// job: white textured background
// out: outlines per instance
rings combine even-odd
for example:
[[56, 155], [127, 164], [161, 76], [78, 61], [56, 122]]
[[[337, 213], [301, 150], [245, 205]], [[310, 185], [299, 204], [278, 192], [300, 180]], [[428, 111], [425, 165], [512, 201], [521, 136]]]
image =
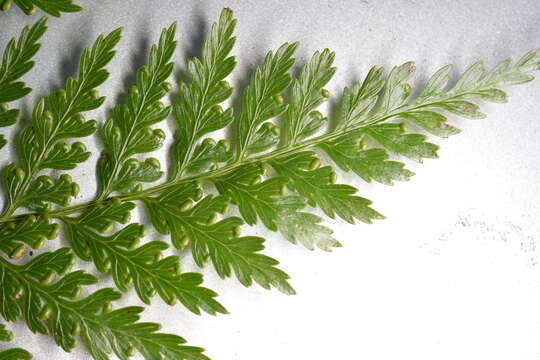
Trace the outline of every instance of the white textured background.
[[[267, 253], [279, 259], [299, 294], [291, 298], [255, 287], [246, 290], [234, 280], [220, 281], [210, 267], [204, 270], [207, 286], [220, 292], [219, 300], [230, 310], [231, 316], [194, 316], [181, 306], [167, 307], [157, 297], [143, 319], [163, 322], [164, 330], [184, 335], [190, 344], [203, 346], [214, 360], [255, 360], [296, 359], [385, 360], [404, 359], [427, 360], [535, 360], [540, 359], [540, 270], [536, 245], [540, 238], [540, 142], [540, 81], [507, 89], [511, 100], [505, 105], [481, 104], [489, 118], [481, 121], [454, 120], [463, 133], [448, 140], [432, 139], [442, 146], [439, 160], [428, 160], [422, 165], [408, 164], [417, 175], [409, 182], [390, 186], [365, 184], [350, 175], [341, 175], [340, 180], [358, 186], [361, 195], [374, 200], [374, 207], [389, 218], [376, 224], [352, 226], [338, 221], [328, 222], [344, 246], [330, 254], [303, 250], [258, 226], [244, 231], [269, 237]], [[419, 73], [413, 83], [423, 85], [430, 73], [449, 62], [460, 72], [477, 59], [485, 59], [488, 66], [507, 57], [517, 58], [529, 49], [540, 46], [540, 4], [537, 0], [431, 1], [192, 1], [78, 0], [86, 11], [50, 19], [36, 66], [24, 79], [35, 90], [20, 105], [27, 116], [36, 99], [61, 86], [67, 76], [73, 75], [82, 48], [91, 44], [97, 35], [124, 25], [124, 37], [110, 66], [111, 78], [100, 90], [108, 98], [103, 108], [92, 115], [102, 123], [133, 80], [133, 71], [144, 62], [150, 44], [157, 39], [160, 29], [179, 20], [176, 74], [185, 67], [185, 57], [198, 54], [201, 40], [224, 5], [233, 9], [238, 20], [236, 53], [239, 63], [232, 84], [244, 84], [251, 68], [260, 63], [266, 51], [286, 41], [301, 41], [297, 55], [304, 61], [314, 50], [326, 47], [336, 51], [338, 72], [328, 89], [334, 94], [366, 73], [371, 64], [390, 66], [415, 59]], [[9, 324], [17, 338], [15, 343], [32, 351], [37, 359], [89, 359], [80, 348], [68, 355], [54, 345], [48, 336], [34, 336], [22, 324]], [[92, 198], [95, 189], [94, 168], [98, 153], [95, 137], [84, 140], [96, 153], [70, 174], [81, 184], [82, 190], [77, 202]], [[27, 24], [37, 21], [39, 14], [28, 18], [14, 8], [7, 14], [0, 14], [0, 49]], [[0, 152], [0, 167], [13, 159], [9, 148]], [[124, 304], [140, 304], [132, 292], [125, 297]], [[185, 271], [196, 270], [188, 256], [184, 266]], [[8, 130], [10, 141], [18, 127]], [[49, 249], [58, 246], [58, 241], [49, 243]], [[149, 238], [161, 238], [151, 232]]]

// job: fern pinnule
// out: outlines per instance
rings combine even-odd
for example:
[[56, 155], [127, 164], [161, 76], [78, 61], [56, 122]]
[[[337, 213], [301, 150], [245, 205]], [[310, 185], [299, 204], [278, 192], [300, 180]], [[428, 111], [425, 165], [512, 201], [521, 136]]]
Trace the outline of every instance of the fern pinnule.
[[232, 36], [236, 23], [230, 11], [222, 11], [218, 22], [213, 25], [210, 35], [204, 42], [201, 59], [195, 58], [189, 60], [188, 67], [190, 83], [182, 82], [180, 86], [180, 94], [179, 103], [174, 106], [174, 114], [178, 127], [178, 131], [173, 150], [173, 170], [170, 178], [177, 179], [184, 176], [186, 172], [194, 173], [201, 172], [220, 163], [227, 161], [230, 156], [228, 142], [222, 141], [216, 144], [213, 140], [209, 138], [201, 143], [197, 141], [206, 134], [225, 127], [233, 121], [232, 109], [223, 110], [219, 105], [230, 97], [233, 91], [229, 84], [224, 80], [233, 70], [236, 64], [235, 58], [229, 55], [235, 42], [235, 37]]
[[166, 82], [172, 71], [173, 65], [171, 58], [176, 46], [175, 35], [177, 26], [173, 24], [162, 32], [159, 42], [151, 47], [148, 64], [140, 69], [137, 74], [137, 83], [129, 91], [126, 105], [119, 105], [114, 108], [112, 116], [105, 124], [101, 132], [104, 144], [106, 150], [99, 161], [98, 170], [100, 190], [98, 200], [106, 199], [114, 191], [125, 192], [130, 190], [140, 182], [154, 182], [162, 176], [157, 160], [151, 159], [141, 162], [131, 156], [138, 154], [151, 152], [160, 148], [165, 136], [162, 130], [154, 130], [149, 127], [166, 119], [170, 111], [170, 107], [164, 107], [160, 101], [171, 89], [171, 85]]
[[[291, 81], [291, 75], [288, 73], [296, 61], [292, 57], [299, 43], [285, 43], [276, 50], [267, 54], [262, 65], [255, 69], [249, 83], [244, 92], [242, 100], [242, 111], [236, 124], [235, 137], [236, 146], [234, 162], [240, 162], [250, 155], [267, 150], [276, 145], [278, 141], [276, 131], [267, 131], [275, 127], [269, 121], [267, 127], [263, 127], [263, 123], [282, 114], [287, 108], [287, 104], [284, 104], [281, 94], [289, 85]], [[262, 142], [266, 145], [261, 146]]]
[[[26, 26], [21, 33], [18, 39], [13, 38], [8, 43], [4, 51], [0, 68], [0, 127], [6, 127], [12, 125], [18, 121], [20, 111], [16, 109], [9, 110], [7, 103], [20, 99], [30, 93], [31, 89], [25, 86], [25, 82], [16, 81], [33, 68], [34, 63], [31, 59], [36, 54], [40, 47], [38, 41], [47, 29], [46, 24], [47, 18], [42, 18], [30, 27]], [[4, 136], [0, 134], [0, 149], [7, 143]]]
[[38, 8], [50, 15], [57, 17], [60, 17], [64, 13], [70, 13], [82, 11], [82, 7], [74, 4], [74, 0], [0, 0], [0, 11], [8, 11], [12, 4], [21, 9], [26, 15], [33, 15]]

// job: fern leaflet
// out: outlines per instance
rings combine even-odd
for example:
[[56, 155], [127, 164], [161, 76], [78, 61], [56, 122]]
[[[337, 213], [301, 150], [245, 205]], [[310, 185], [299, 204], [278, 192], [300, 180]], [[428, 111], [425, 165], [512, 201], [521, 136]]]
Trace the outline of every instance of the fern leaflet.
[[29, 15], [33, 14], [36, 10], [38, 8], [52, 16], [60, 17], [62, 13], [69, 13], [78, 12], [83, 9], [79, 6], [74, 4], [74, 0], [0, 0], [0, 10], [4, 11], [8, 11], [12, 3], [13, 4], [21, 9], [25, 14]]
[[7, 321], [14, 321], [23, 317], [30, 330], [36, 333], [51, 334], [59, 346], [68, 351], [76, 345], [76, 337], [80, 336], [95, 359], [101, 360], [109, 359], [109, 354], [113, 353], [120, 358], [125, 358], [137, 349], [146, 359], [189, 359], [197, 360], [208, 359], [201, 353], [202, 349], [183, 345], [185, 340], [177, 336], [158, 333], [159, 325], [152, 323], [138, 323], [139, 315], [144, 308], [138, 307], [128, 307], [110, 311], [110, 304], [121, 296], [110, 288], [101, 289], [85, 298], [75, 300], [81, 292], [81, 286], [95, 284], [98, 279], [82, 271], [68, 272], [74, 260], [68, 248], [62, 248], [54, 252], [45, 252], [24, 265], [14, 265], [0, 257], [0, 276], [4, 285], [0, 293], [0, 313]]
[[[30, 60], [36, 54], [40, 47], [39, 40], [46, 30], [46, 18], [43, 18], [30, 27], [26, 26], [21, 33], [18, 39], [13, 38], [9, 41], [3, 54], [2, 61], [0, 64], [0, 127], [6, 127], [12, 125], [18, 121], [20, 111], [16, 109], [8, 109], [7, 103], [14, 101], [23, 97], [30, 93], [31, 89], [25, 86], [25, 82], [16, 81], [33, 68], [34, 62]], [[7, 143], [4, 137], [0, 133], [0, 149]]]

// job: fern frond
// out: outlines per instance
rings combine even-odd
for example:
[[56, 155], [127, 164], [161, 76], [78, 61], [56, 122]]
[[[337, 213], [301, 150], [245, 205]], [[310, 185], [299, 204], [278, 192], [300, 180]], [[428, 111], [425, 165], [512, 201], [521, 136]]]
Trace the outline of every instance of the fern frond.
[[354, 195], [357, 190], [352, 186], [340, 184], [335, 184], [337, 176], [330, 166], [319, 168], [321, 161], [317, 158], [315, 153], [306, 151], [294, 155], [273, 160], [270, 163], [279, 175], [283, 176], [289, 180], [289, 187], [303, 197], [307, 199], [308, 205], [316, 207], [320, 207], [327, 216], [334, 219], [336, 214], [347, 222], [354, 223], [356, 219], [367, 223], [371, 223], [373, 219], [381, 219], [384, 217], [370, 207], [371, 201]]
[[[14, 348], [12, 349], [0, 351], [0, 360], [28, 360], [32, 359], [31, 354], [25, 350], [20, 348]], [[5, 328], [6, 325], [0, 324], [0, 342], [8, 342], [12, 341], [13, 337], [12, 333]]]
[[[3, 260], [2, 292], [3, 316], [8, 320], [14, 320], [23, 314], [31, 331], [52, 334], [59, 345], [69, 351], [75, 344], [75, 336], [80, 333], [95, 359], [108, 359], [111, 352], [124, 359], [135, 348], [147, 359], [207, 359], [202, 353], [202, 349], [184, 346], [184, 339], [172, 335], [157, 334], [158, 324], [136, 323], [142, 308], [134, 307], [121, 309], [108, 314], [100, 310], [120, 295], [110, 289], [101, 290], [80, 301], [70, 302], [64, 298], [76, 295], [81, 286], [96, 283], [96, 279], [81, 272], [70, 273], [52, 285], [42, 284], [56, 273], [60, 275], [72, 257], [64, 249], [53, 253], [45, 253], [23, 266], [17, 266]], [[85, 121], [80, 112], [96, 109], [104, 102], [93, 89], [105, 81], [109, 74], [103, 68], [114, 56], [113, 48], [120, 38], [120, 29], [105, 37], [100, 36], [93, 47], [82, 52], [79, 79], [68, 79], [66, 90], [53, 93], [48, 98], [50, 111], [46, 110], [43, 99], [35, 107], [31, 126], [23, 131], [21, 143], [21, 169], [12, 163], [4, 170], [4, 185], [9, 198], [4, 217], [13, 213], [17, 208], [22, 207], [45, 213], [50, 210], [49, 203], [66, 206], [78, 189], [69, 176], [63, 175], [54, 180], [47, 176], [36, 177], [42, 169], [71, 169], [89, 156], [80, 142], [70, 146], [58, 142], [63, 139], [90, 135], [95, 129], [95, 121]], [[146, 301], [150, 291], [159, 291], [162, 297], [178, 298], [194, 311], [199, 312], [201, 308], [210, 312], [226, 312], [213, 298], [216, 294], [200, 286], [201, 280], [197, 274], [168, 274], [174, 257], [148, 265], [148, 257], [138, 256], [137, 263], [118, 268], [117, 279], [118, 287], [134, 279], [140, 284], [147, 278], [140, 278], [139, 270], [152, 271], [154, 276], [164, 273], [162, 282], [154, 282], [152, 290], [146, 285], [145, 290], [138, 288]], [[1, 248], [13, 257], [21, 256], [22, 248], [18, 242], [22, 242], [34, 247], [40, 247], [45, 237], [56, 236], [58, 225], [50, 223], [50, 217], [34, 217], [17, 224], [5, 223], [0, 228], [6, 235]], [[108, 249], [119, 251], [132, 236], [124, 236], [137, 226], [133, 225], [115, 237]], [[94, 247], [107, 242], [80, 224], [82, 236], [92, 236]], [[102, 221], [118, 220], [109, 212]], [[123, 261], [137, 254], [125, 251]], [[138, 249], [138, 255], [144, 255], [149, 246]], [[122, 277], [120, 271], [129, 271], [129, 278]], [[171, 39], [175, 31], [173, 26], [167, 33]], [[15, 301], [19, 295], [23, 297], [21, 304]], [[112, 254], [108, 261], [119, 261]], [[74, 220], [63, 217], [66, 224]], [[167, 47], [168, 58], [173, 50]], [[168, 77], [169, 73], [157, 75]]]
[[291, 146], [301, 140], [314, 134], [324, 126], [327, 119], [323, 117], [321, 113], [314, 110], [328, 98], [330, 94], [324, 88], [334, 75], [336, 68], [332, 66], [336, 54], [326, 49], [324, 51], [315, 53], [310, 61], [304, 65], [299, 78], [294, 80], [292, 85], [289, 105], [285, 116], [284, 123], [286, 130], [286, 137], [285, 142], [287, 146]]
[[232, 202], [238, 207], [241, 214], [247, 224], [252, 225], [256, 224], [259, 218], [270, 230], [276, 231], [277, 227], [276, 223], [281, 211], [293, 210], [298, 210], [304, 207], [304, 202], [302, 198], [292, 196], [286, 197], [284, 195], [285, 189], [288, 179], [284, 177], [275, 177], [266, 181], [262, 181], [265, 170], [263, 166], [253, 166], [244, 166], [233, 172], [224, 176], [213, 179], [214, 183], [221, 194], [230, 196]]
[[100, 192], [99, 199], [105, 199], [112, 191], [129, 191], [140, 182], [152, 182], [158, 180], [162, 175], [159, 163], [156, 159], [150, 158], [143, 162], [131, 157], [134, 155], [151, 152], [161, 147], [165, 136], [162, 130], [149, 128], [153, 125], [166, 119], [170, 111], [170, 107], [166, 107], [159, 101], [171, 90], [171, 85], [166, 82], [173, 69], [173, 63], [170, 61], [176, 46], [175, 36], [176, 24], [172, 24], [168, 29], [164, 29], [158, 43], [151, 47], [148, 64], [140, 69], [137, 74], [137, 83], [129, 91], [126, 105], [119, 105], [114, 108], [112, 117], [105, 124], [102, 131], [102, 136], [106, 151], [99, 161], [98, 170], [100, 182]]
[[13, 259], [20, 258], [24, 253], [25, 245], [29, 246], [34, 249], [40, 249], [44, 244], [45, 240], [56, 238], [59, 232], [59, 228], [58, 224], [51, 223], [51, 219], [44, 216], [32, 216], [26, 217], [19, 222], [8, 222], [0, 225], [0, 250]]
[[74, 4], [74, 0], [0, 0], [0, 10], [4, 11], [8, 11], [12, 3], [13, 4], [21, 9], [25, 14], [30, 15], [34, 14], [37, 8], [55, 17], [60, 17], [64, 13], [70, 13], [82, 11], [82, 7]]
[[[194, 183], [190, 183], [174, 187], [164, 192], [158, 197], [147, 197], [141, 198], [145, 205], [157, 231], [163, 234], [170, 234], [175, 247], [183, 248], [190, 244], [195, 263], [201, 267], [210, 259], [219, 276], [223, 278], [230, 277], [233, 272], [241, 283], [246, 286], [250, 286], [254, 280], [264, 288], [268, 289], [272, 286], [287, 294], [293, 294], [294, 291], [288, 282], [288, 275], [275, 267], [279, 263], [275, 260], [258, 252], [264, 249], [263, 243], [264, 239], [252, 236], [240, 237], [240, 226], [244, 223], [239, 217], [229, 217], [219, 220], [217, 215], [226, 213], [228, 208], [228, 199], [223, 196], [215, 196], [209, 195], [201, 199], [203, 191]], [[198, 202], [193, 206], [193, 200]]]
[[218, 22], [213, 24], [210, 36], [206, 39], [203, 47], [201, 59], [194, 58], [189, 61], [188, 67], [190, 83], [180, 83], [180, 97], [179, 102], [174, 108], [174, 113], [178, 128], [178, 132], [173, 152], [173, 171], [172, 178], [179, 178], [186, 172], [198, 173], [205, 170], [215, 164], [227, 161], [230, 157], [228, 142], [222, 141], [217, 144], [209, 138], [198, 145], [198, 140], [204, 135], [227, 126], [233, 120], [231, 108], [223, 111], [219, 104], [231, 97], [232, 91], [229, 85], [224, 79], [232, 72], [236, 64], [235, 58], [229, 55], [235, 43], [235, 39], [232, 35], [237, 21], [232, 16], [232, 12], [226, 9], [222, 11]]
[[393, 181], [408, 181], [414, 173], [404, 168], [404, 164], [397, 161], [389, 160], [389, 155], [384, 149], [378, 148], [366, 148], [366, 143], [363, 141], [364, 135], [361, 131], [348, 133], [337, 139], [325, 142], [319, 144], [318, 147], [324, 150], [326, 153], [339, 168], [346, 172], [352, 171], [368, 183], [373, 180], [388, 185], [393, 185]]
[[208, 358], [202, 354], [202, 349], [183, 345], [185, 340], [177, 336], [167, 334], [157, 333], [159, 326], [153, 323], [138, 322], [142, 307], [127, 307], [111, 311], [111, 302], [121, 298], [119, 294], [111, 289], [101, 289], [86, 297], [76, 300], [83, 286], [95, 284], [98, 279], [82, 271], [69, 272], [74, 259], [68, 248], [63, 248], [53, 252], [48, 252], [40, 255], [24, 265], [13, 265], [0, 257], [0, 274], [3, 284], [0, 294], [0, 313], [7, 321], [14, 321], [23, 317], [30, 330], [36, 333], [51, 334], [59, 346], [68, 352], [76, 346], [76, 338], [81, 337], [94, 359], [107, 360], [112, 352], [120, 358], [126, 358], [136, 349], [147, 359], [187, 359], [200, 360]]
[[299, 242], [309, 249], [319, 248], [331, 252], [331, 248], [342, 246], [331, 235], [333, 231], [319, 224], [322, 219], [312, 214], [300, 212], [306, 205], [304, 198], [296, 195], [286, 194], [286, 187], [289, 182], [288, 177], [273, 177], [263, 182], [266, 171], [265, 166], [255, 165], [242, 167], [226, 175], [214, 178], [213, 182], [219, 192], [230, 197], [232, 203], [237, 206], [243, 218], [248, 225], [255, 225], [259, 219], [269, 229], [273, 231], [280, 231], [284, 237], [293, 243]]
[[[0, 68], [0, 127], [6, 127], [12, 125], [18, 121], [20, 111], [16, 109], [9, 110], [7, 104], [8, 103], [22, 98], [32, 91], [30, 88], [26, 87], [25, 83], [18, 80], [34, 66], [34, 62], [30, 59], [36, 54], [40, 47], [39, 40], [46, 30], [46, 18], [43, 18], [30, 27], [25, 26], [18, 39], [12, 38], [8, 43], [4, 51]], [[0, 133], [0, 149], [6, 144], [5, 138]]]
[[[137, 156], [159, 149], [165, 134], [150, 127], [168, 117], [170, 110], [159, 102], [172, 88], [167, 82], [173, 68], [175, 24], [163, 31], [158, 43], [151, 48], [148, 65], [139, 70], [136, 84], [128, 93], [126, 104], [117, 106], [101, 132], [106, 151], [98, 163], [99, 191], [97, 198], [71, 207], [69, 201], [79, 188], [66, 173], [53, 178], [40, 172], [47, 169], [69, 170], [89, 157], [82, 142], [66, 145], [61, 140], [88, 136], [97, 128], [94, 121], [85, 121], [80, 113], [98, 107], [103, 101], [94, 91], [109, 75], [103, 68], [111, 60], [119, 31], [98, 39], [92, 48], [83, 52], [79, 79], [68, 79], [66, 90], [53, 93], [34, 107], [31, 124], [20, 136], [19, 165], [9, 164], [1, 175], [8, 203], [0, 220], [0, 250], [12, 258], [21, 257], [26, 245], [38, 249], [46, 239], [58, 237], [59, 221], [64, 224], [69, 243], [77, 257], [94, 263], [100, 272], [111, 273], [118, 290], [127, 291], [131, 285], [145, 304], [157, 294], [168, 304], [178, 301], [194, 312], [223, 313], [227, 311], [215, 300], [216, 294], [203, 286], [200, 273], [180, 273], [178, 256], [161, 257], [168, 245], [160, 240], [137, 245], [144, 235], [144, 225], [130, 222], [130, 213], [141, 202], [154, 228], [161, 234], [169, 234], [174, 248], [189, 251], [198, 267], [211, 263], [221, 278], [236, 277], [245, 287], [257, 283], [267, 289], [274, 287], [287, 294], [294, 294], [287, 274], [277, 267], [278, 261], [263, 254], [264, 238], [240, 235], [241, 226], [261, 223], [293, 243], [329, 251], [341, 245], [311, 208], [319, 208], [327, 217], [368, 223], [384, 217], [352, 186], [338, 183], [332, 163], [368, 182], [374, 181], [389, 185], [407, 180], [414, 174], [405, 168], [402, 157], [418, 162], [437, 157], [438, 147], [423, 133], [409, 133], [406, 124], [412, 124], [423, 132], [446, 138], [460, 131], [449, 123], [448, 113], [471, 119], [483, 118], [476, 100], [504, 102], [508, 96], [498, 87], [531, 81], [531, 72], [540, 69], [539, 51], [531, 51], [515, 63], [505, 60], [487, 72], [480, 61], [469, 68], [454, 86], [448, 87], [452, 66], [445, 66], [435, 73], [415, 98], [409, 81], [416, 69], [412, 61], [393, 68], [386, 77], [383, 67], [372, 67], [364, 79], [343, 91], [339, 116], [331, 121], [316, 109], [331, 95], [324, 88], [335, 73], [333, 53], [328, 50], [317, 51], [295, 79], [290, 75], [297, 43], [287, 43], [267, 55], [263, 63], [253, 71], [250, 83], [244, 91], [240, 116], [234, 118], [232, 109], [223, 110], [220, 105], [233, 93], [226, 79], [237, 63], [230, 54], [235, 41], [233, 34], [236, 22], [230, 10], [224, 9], [205, 43], [200, 59], [191, 59], [188, 64], [189, 81], [180, 84], [180, 97], [172, 109], [178, 128], [172, 153], [172, 172], [165, 182], [143, 189], [141, 183], [158, 181], [162, 176], [161, 166], [153, 157], [140, 161]], [[75, 345], [75, 333], [81, 336], [95, 359], [108, 359], [111, 352], [123, 359], [135, 348], [147, 359], [206, 359], [201, 349], [185, 346], [182, 338], [157, 333], [157, 324], [138, 323], [141, 308], [131, 307], [109, 312], [105, 309], [121, 295], [111, 289], [102, 289], [80, 300], [69, 299], [84, 285], [94, 284], [97, 279], [80, 271], [66, 273], [73, 257], [67, 248], [48, 252], [23, 265], [15, 265], [0, 256], [0, 313], [9, 322], [23, 316], [32, 331], [52, 334], [59, 345], [68, 350]], [[228, 125], [235, 129], [233, 150], [226, 139], [216, 140], [205, 136]], [[238, 207], [239, 216], [226, 215], [230, 205]], [[331, 163], [322, 164], [320, 151], [327, 154]], [[218, 194], [206, 190], [211, 185]], [[21, 208], [30, 212], [15, 214]]]
[[346, 128], [356, 124], [362, 124], [366, 119], [377, 102], [379, 94], [385, 83], [384, 78], [384, 68], [380, 67], [374, 66], [369, 71], [362, 83], [357, 83], [350, 89], [345, 86], [341, 100], [341, 108], [337, 130]]
[[262, 126], [264, 122], [280, 115], [288, 108], [280, 94], [288, 87], [292, 79], [288, 72], [295, 62], [292, 57], [299, 43], [289, 44], [285, 43], [273, 53], [269, 52], [266, 56], [263, 64], [254, 70], [251, 80], [244, 93], [242, 105], [242, 112], [236, 124], [236, 132], [235, 136], [236, 144], [235, 162], [243, 160], [246, 156], [260, 152], [270, 148], [278, 142], [278, 136], [271, 136], [276, 133], [268, 130], [274, 127], [270, 122], [266, 127]]
[[[210, 314], [227, 313], [224, 307], [215, 300], [216, 293], [202, 286], [202, 275], [195, 273], [179, 274], [179, 257], [171, 256], [160, 260], [163, 251], [169, 247], [165, 242], [155, 241], [136, 247], [138, 240], [144, 236], [144, 226], [133, 223], [110, 236], [99, 235], [96, 231], [106, 232], [114, 222], [128, 223], [130, 212], [135, 206], [132, 202], [114, 202], [107, 206], [100, 205], [89, 209], [77, 218], [65, 217], [60, 218], [66, 225], [69, 240], [76, 254], [83, 260], [92, 260], [99, 271], [104, 272], [111, 270], [116, 285], [120, 291], [126, 291], [132, 283], [140, 299], [147, 304], [156, 293], [169, 305], [173, 305], [177, 300], [198, 315], [202, 310]], [[175, 38], [176, 24], [172, 24], [169, 28], [163, 30], [158, 43], [151, 47], [148, 65], [139, 70], [136, 85], [130, 89], [126, 105], [118, 105], [113, 111], [113, 117], [106, 122], [102, 133], [106, 151], [99, 161], [98, 170], [101, 188], [98, 200], [106, 199], [112, 192], [128, 192], [140, 186], [140, 182], [150, 182], [158, 180], [162, 175], [159, 163], [154, 158], [148, 158], [142, 162], [130, 156], [137, 154], [150, 152], [161, 147], [164, 137], [163, 130], [154, 130], [149, 127], [166, 119], [170, 111], [170, 107], [164, 107], [160, 101], [172, 87], [166, 80], [172, 74], [173, 66], [171, 60], [176, 44]]]
[[199, 314], [201, 309], [210, 314], [227, 313], [224, 307], [215, 300], [216, 293], [201, 286], [203, 275], [195, 273], [180, 273], [179, 258], [175, 256], [169, 256], [162, 259], [162, 252], [169, 247], [166, 243], [159, 241], [153, 241], [137, 247], [138, 242], [145, 232], [145, 226], [133, 223], [110, 236], [103, 236], [98, 232], [108, 232], [114, 222], [127, 223], [130, 219], [130, 212], [136, 205], [130, 202], [116, 201], [111, 206], [97, 206], [89, 209], [76, 218], [70, 217], [60, 217], [66, 226], [67, 237], [73, 250], [78, 257], [87, 261], [92, 260], [100, 272], [111, 272], [117, 288], [122, 291], [127, 291], [130, 285], [134, 286], [139, 297], [144, 303], [149, 304], [151, 298], [157, 293], [168, 305], [173, 305], [177, 300], [194, 313]]
[[[465, 72], [454, 86], [447, 90], [452, 68], [450, 65], [443, 67], [434, 74], [417, 97], [407, 102], [411, 92], [411, 87], [407, 81], [416, 68], [410, 63], [406, 63], [393, 69], [385, 83], [383, 92], [377, 96], [383, 86], [382, 69], [375, 67], [370, 70], [363, 83], [356, 84], [351, 90], [344, 89], [341, 117], [335, 132], [344, 134], [329, 141], [322, 142], [317, 145], [324, 150], [340, 168], [346, 171], [352, 170], [369, 183], [371, 179], [390, 185], [395, 180], [407, 180], [413, 173], [404, 169], [402, 163], [388, 160], [387, 151], [421, 162], [423, 158], [436, 158], [438, 147], [425, 141], [426, 135], [406, 133], [405, 123], [380, 123], [390, 119], [400, 119], [413, 124], [436, 136], [445, 137], [457, 134], [460, 130], [448, 124], [446, 116], [434, 110], [438, 109], [467, 118], [476, 119], [485, 117], [477, 104], [470, 101], [476, 99], [499, 103], [506, 102], [507, 94], [497, 87], [504, 85], [525, 83], [535, 78], [529, 73], [540, 68], [540, 58], [537, 51], [533, 50], [514, 63], [509, 59], [502, 61], [489, 71], [485, 70], [482, 62], [475, 63]], [[366, 136], [376, 141], [384, 149], [366, 149], [363, 140]], [[376, 163], [368, 166], [370, 157]]]
[[19, 143], [20, 167], [13, 163], [5, 168], [3, 174], [3, 184], [7, 199], [3, 217], [9, 216], [21, 206], [38, 211], [48, 211], [50, 202], [67, 206], [71, 197], [78, 193], [78, 187], [66, 174], [57, 179], [44, 175], [37, 177], [40, 171], [47, 169], [72, 169], [80, 162], [86, 160], [90, 154], [79, 141], [71, 145], [61, 142], [61, 140], [88, 136], [96, 130], [96, 120], [86, 121], [81, 113], [98, 108], [105, 99], [99, 96], [95, 89], [107, 79], [108, 73], [104, 68], [114, 56], [113, 48], [120, 39], [121, 30], [117, 29], [105, 37], [100, 36], [91, 48], [84, 50], [81, 57], [78, 79], [68, 78], [65, 90], [56, 91], [48, 96], [48, 111], [43, 98], [33, 109], [32, 124], [22, 132]]

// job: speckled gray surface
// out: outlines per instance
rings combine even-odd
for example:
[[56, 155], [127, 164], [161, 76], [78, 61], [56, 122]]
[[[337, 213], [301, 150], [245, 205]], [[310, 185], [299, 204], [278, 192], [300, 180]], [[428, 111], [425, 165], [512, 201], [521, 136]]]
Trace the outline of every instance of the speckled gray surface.
[[[537, 265], [540, 209], [540, 81], [508, 89], [510, 103], [502, 105], [482, 104], [489, 118], [481, 121], [454, 121], [464, 132], [448, 140], [433, 140], [442, 146], [439, 160], [408, 166], [418, 174], [411, 181], [391, 187], [364, 184], [344, 173], [340, 179], [358, 186], [362, 195], [375, 201], [374, 206], [389, 218], [374, 225], [348, 225], [338, 221], [329, 222], [345, 247], [330, 254], [306, 251], [283, 242], [278, 236], [258, 226], [245, 231], [269, 237], [267, 253], [278, 258], [291, 276], [299, 294], [293, 298], [255, 288], [245, 289], [232, 280], [220, 281], [211, 269], [205, 269], [206, 285], [220, 292], [220, 299], [232, 314], [227, 316], [194, 316], [180, 306], [168, 307], [156, 298], [143, 319], [162, 322], [165, 330], [183, 335], [191, 344], [204, 346], [213, 360], [336, 359], [344, 360], [437, 359], [537, 360], [540, 355], [540, 269]], [[61, 86], [67, 76], [73, 75], [82, 48], [90, 44], [97, 35], [123, 25], [125, 29], [116, 57], [108, 68], [113, 75], [100, 90], [108, 98], [103, 108], [92, 115], [102, 123], [116, 100], [122, 99], [126, 86], [133, 82], [133, 70], [143, 63], [150, 44], [157, 38], [160, 29], [177, 20], [179, 44], [176, 73], [185, 68], [185, 57], [198, 54], [201, 40], [223, 6], [232, 8], [238, 20], [236, 53], [239, 65], [231, 83], [244, 84], [252, 66], [259, 64], [266, 51], [286, 41], [300, 41], [299, 60], [305, 60], [314, 50], [326, 47], [336, 51], [338, 72], [328, 89], [333, 93], [362, 76], [373, 63], [387, 66], [414, 59], [418, 69], [415, 84], [423, 84], [428, 74], [444, 64], [454, 63], [459, 72], [476, 59], [486, 59], [487, 66], [540, 45], [540, 2], [535, 0], [485, 1], [189, 1], [79, 0], [86, 10], [79, 14], [69, 14], [60, 19], [51, 18], [35, 68], [24, 79], [35, 90], [20, 105], [27, 116], [36, 99]], [[22, 324], [9, 324], [16, 336], [15, 344], [31, 350], [37, 359], [90, 359], [80, 347], [69, 354], [58, 349], [47, 336], [33, 336]], [[88, 138], [86, 144], [97, 152], [84, 164], [69, 173], [82, 185], [78, 202], [91, 198], [95, 190], [94, 167], [98, 152], [95, 138]], [[0, 14], [0, 48], [25, 25], [37, 20], [39, 15], [27, 18], [14, 8], [9, 14]], [[0, 152], [0, 167], [13, 158], [9, 148]], [[132, 291], [120, 303], [140, 304]], [[197, 269], [187, 257], [183, 268], [187, 271]], [[19, 128], [8, 130], [10, 140]], [[160, 237], [151, 231], [148, 239]], [[87, 263], [80, 266], [93, 271]]]

